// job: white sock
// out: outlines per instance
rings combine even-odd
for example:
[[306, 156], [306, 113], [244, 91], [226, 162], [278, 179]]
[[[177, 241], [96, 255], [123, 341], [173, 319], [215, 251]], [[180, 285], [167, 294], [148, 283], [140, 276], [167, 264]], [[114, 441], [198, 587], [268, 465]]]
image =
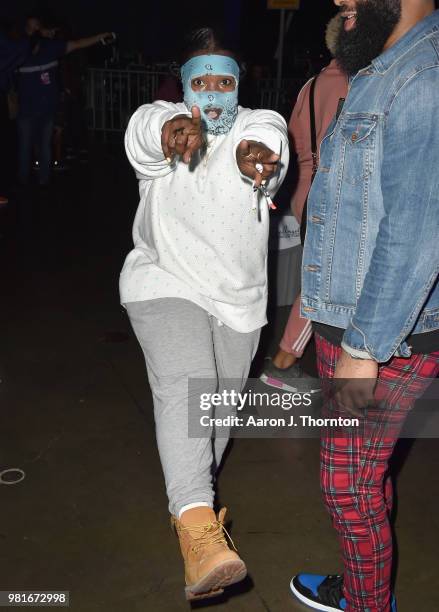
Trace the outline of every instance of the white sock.
[[191, 503], [186, 505], [182, 507], [180, 511], [179, 510], [178, 519], [180, 520], [183, 513], [188, 510], [198, 507], [202, 506], [203, 507], [211, 507], [209, 503], [203, 502], [194, 502], [196, 503]]

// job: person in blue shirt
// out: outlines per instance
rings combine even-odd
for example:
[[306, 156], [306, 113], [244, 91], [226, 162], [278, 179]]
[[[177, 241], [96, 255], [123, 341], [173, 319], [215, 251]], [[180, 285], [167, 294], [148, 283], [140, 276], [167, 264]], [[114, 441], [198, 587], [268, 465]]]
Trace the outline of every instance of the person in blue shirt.
[[27, 19], [25, 30], [27, 35], [33, 42], [31, 52], [18, 71], [18, 149], [19, 153], [18, 166], [18, 176], [21, 184], [27, 184], [29, 179], [33, 145], [36, 149], [39, 163], [39, 185], [47, 185], [50, 179], [51, 157], [51, 144], [53, 132], [54, 118], [58, 104], [60, 92], [58, 80], [58, 62], [63, 55], [95, 45], [112, 34], [102, 33], [91, 37], [73, 41], [65, 41], [52, 39], [55, 32], [44, 27], [39, 19], [33, 17]]
[[8, 179], [10, 148], [9, 138], [10, 134], [10, 127], [8, 103], [8, 91], [11, 84], [14, 71], [23, 63], [30, 52], [30, 45], [29, 40], [11, 40], [6, 33], [0, 30], [0, 133], [2, 136], [2, 145], [0, 148], [0, 208], [8, 203], [7, 191], [9, 179]]

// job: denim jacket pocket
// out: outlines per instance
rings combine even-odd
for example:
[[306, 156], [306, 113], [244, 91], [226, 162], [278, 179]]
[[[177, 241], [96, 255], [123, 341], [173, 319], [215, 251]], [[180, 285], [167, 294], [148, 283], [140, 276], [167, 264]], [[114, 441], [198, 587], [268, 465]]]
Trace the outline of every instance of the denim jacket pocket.
[[341, 128], [341, 133], [342, 137], [341, 142], [342, 151], [341, 158], [343, 180], [348, 183], [355, 185], [363, 181], [373, 172], [375, 160], [375, 152], [378, 117], [377, 115], [355, 114], [348, 114]]

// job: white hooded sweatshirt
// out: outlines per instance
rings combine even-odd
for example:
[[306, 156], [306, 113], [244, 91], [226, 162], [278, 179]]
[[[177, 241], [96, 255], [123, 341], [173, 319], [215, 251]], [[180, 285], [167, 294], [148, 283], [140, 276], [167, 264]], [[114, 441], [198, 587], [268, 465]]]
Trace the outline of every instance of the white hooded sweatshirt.
[[189, 166], [178, 157], [170, 164], [164, 158], [161, 143], [161, 131], [164, 123], [177, 115], [186, 114], [190, 116], [185, 105], [158, 101], [140, 107], [131, 118], [125, 136], [126, 152], [139, 180], [140, 201], [133, 227], [134, 248], [127, 256], [120, 277], [121, 304], [167, 297], [187, 299], [195, 303], [237, 332], [250, 332], [266, 324], [267, 282], [266, 270], [269, 211], [265, 197], [253, 189], [252, 181], [239, 172], [235, 155], [237, 146], [243, 139], [261, 142], [281, 157], [278, 172], [269, 180], [268, 189], [272, 197], [280, 186], [285, 175], [289, 161], [287, 128], [284, 120], [276, 111], [240, 109], [232, 129], [226, 135], [208, 136], [205, 150], [195, 153]]

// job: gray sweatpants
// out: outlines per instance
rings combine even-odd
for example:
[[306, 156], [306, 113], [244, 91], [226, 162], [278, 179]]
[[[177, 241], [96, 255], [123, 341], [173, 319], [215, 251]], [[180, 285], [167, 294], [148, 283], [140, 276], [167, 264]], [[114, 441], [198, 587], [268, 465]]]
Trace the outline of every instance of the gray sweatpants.
[[[240, 392], [245, 385], [251, 363], [259, 343], [260, 329], [247, 333], [239, 333], [224, 325], [220, 325], [217, 319], [192, 302], [177, 298], [163, 298], [126, 304], [130, 320], [145, 357], [149, 382], [153, 395], [157, 442], [166, 484], [170, 513], [177, 515], [182, 507], [190, 503], [203, 502], [213, 507], [213, 474], [221, 459], [228, 442], [228, 438], [188, 438], [188, 378], [197, 379], [197, 393], [214, 393], [224, 389], [224, 379], [234, 379], [233, 389]], [[216, 407], [215, 417], [221, 416], [221, 407]], [[227, 415], [232, 412], [227, 406]]]

